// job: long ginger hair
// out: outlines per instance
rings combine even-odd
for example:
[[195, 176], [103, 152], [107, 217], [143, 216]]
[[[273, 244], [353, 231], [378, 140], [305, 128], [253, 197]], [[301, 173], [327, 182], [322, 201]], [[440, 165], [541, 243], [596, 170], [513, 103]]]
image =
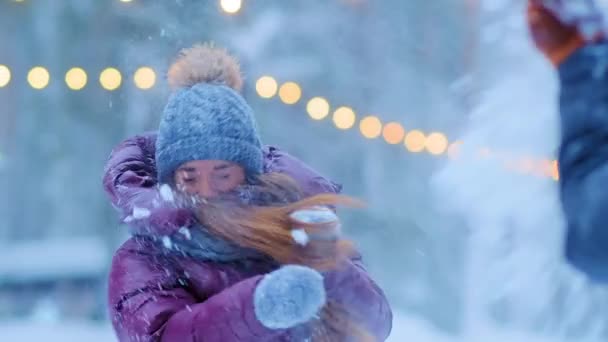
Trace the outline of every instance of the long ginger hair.
[[[214, 199], [205, 200], [197, 206], [196, 215], [202, 225], [212, 233], [241, 247], [254, 250], [272, 258], [279, 264], [296, 264], [305, 265], [320, 271], [330, 271], [339, 267], [341, 263], [356, 255], [356, 251], [352, 242], [338, 236], [334, 239], [312, 239], [306, 244], [298, 243], [292, 234], [292, 230], [301, 229], [311, 236], [329, 234], [336, 228], [336, 222], [314, 223], [301, 222], [290, 216], [293, 212], [318, 206], [334, 207], [339, 205], [358, 206], [359, 202], [351, 198], [333, 194], [325, 194], [304, 198], [296, 183], [289, 177], [275, 172], [259, 176], [231, 194]], [[373, 336], [353, 321], [352, 315], [341, 305], [330, 299], [320, 313], [319, 319], [314, 322], [312, 336], [314, 342], [345, 341], [374, 341]]]

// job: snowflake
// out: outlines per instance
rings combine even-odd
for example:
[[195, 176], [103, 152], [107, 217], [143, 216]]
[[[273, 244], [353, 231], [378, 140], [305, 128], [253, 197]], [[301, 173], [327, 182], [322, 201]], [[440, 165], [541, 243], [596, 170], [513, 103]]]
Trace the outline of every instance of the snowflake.
[[307, 245], [309, 241], [309, 237], [307, 233], [302, 229], [295, 229], [291, 231], [291, 234], [293, 238], [296, 243], [302, 246], [306, 246]]
[[141, 219], [149, 217], [151, 213], [149, 212], [151, 211], [145, 208], [135, 207], [133, 209], [133, 213], [132, 215], [134, 219]]
[[190, 230], [186, 227], [182, 227], [179, 229], [179, 233], [183, 235], [184, 235], [187, 240], [191, 240], [191, 235]]
[[174, 198], [173, 192], [169, 185], [165, 184], [162, 184], [159, 189], [162, 199], [166, 201], [167, 202], [174, 202], [175, 199]]
[[163, 236], [162, 239], [163, 246], [168, 249], [172, 249], [173, 245], [170, 237], [168, 236]]

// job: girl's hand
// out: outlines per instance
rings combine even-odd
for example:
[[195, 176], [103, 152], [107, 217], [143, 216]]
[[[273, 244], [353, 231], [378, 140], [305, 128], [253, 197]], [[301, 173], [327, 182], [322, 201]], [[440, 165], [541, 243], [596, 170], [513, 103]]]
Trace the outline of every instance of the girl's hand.
[[333, 210], [327, 207], [318, 206], [305, 209], [301, 209], [294, 212], [289, 216], [292, 221], [292, 228], [291, 233], [296, 245], [300, 248], [300, 252], [306, 256], [302, 259], [308, 261], [307, 265], [312, 267], [320, 271], [326, 271], [334, 269], [339, 266], [341, 262], [351, 257], [354, 252], [354, 247], [350, 241], [342, 239], [341, 224], [339, 219]]
[[528, 5], [527, 14], [528, 26], [533, 40], [537, 48], [556, 66], [558, 66], [569, 57], [572, 53], [585, 44], [585, 41], [575, 25], [569, 25], [562, 22], [549, 10], [542, 4], [542, 0], [529, 0]]
[[326, 302], [326, 295], [323, 277], [320, 273], [308, 267], [299, 265], [286, 265], [264, 276], [255, 289], [254, 298], [254, 308], [257, 319], [266, 327], [272, 329], [287, 329], [307, 322], [316, 317]]
[[[293, 225], [292, 229], [295, 231], [304, 231], [310, 241], [337, 241], [341, 236], [341, 224], [339, 219], [335, 212], [327, 207], [318, 206], [305, 209], [298, 210], [292, 213], [290, 217], [293, 221]], [[297, 239], [297, 235], [293, 237]]]

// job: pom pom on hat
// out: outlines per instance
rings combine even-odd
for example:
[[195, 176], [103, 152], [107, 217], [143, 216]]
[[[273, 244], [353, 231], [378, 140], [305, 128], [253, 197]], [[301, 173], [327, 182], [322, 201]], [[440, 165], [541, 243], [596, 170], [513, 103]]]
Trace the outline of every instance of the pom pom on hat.
[[183, 88], [191, 87], [199, 83], [220, 84], [227, 86], [239, 92], [241, 91], [243, 84], [243, 80], [237, 59], [229, 54], [226, 49], [216, 47], [211, 43], [193, 45], [191, 48], [183, 49], [175, 61], [170, 67], [168, 73], [168, 82], [173, 91]]

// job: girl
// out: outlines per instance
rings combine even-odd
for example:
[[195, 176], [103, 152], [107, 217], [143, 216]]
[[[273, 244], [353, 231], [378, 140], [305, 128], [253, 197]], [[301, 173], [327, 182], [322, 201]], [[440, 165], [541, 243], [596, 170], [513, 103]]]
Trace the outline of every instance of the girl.
[[349, 201], [336, 195], [340, 188], [289, 156], [273, 148], [262, 148], [256, 128], [252, 110], [239, 93], [242, 81], [237, 62], [223, 50], [205, 44], [184, 50], [169, 70], [168, 79], [174, 91], [165, 109], [157, 135], [149, 134], [128, 140], [114, 150], [106, 168], [104, 186], [116, 208], [121, 212], [123, 221], [130, 226], [132, 237], [119, 248], [113, 259], [109, 282], [109, 308], [114, 328], [120, 341], [154, 341], [171, 342], [196, 341], [384, 341], [390, 333], [392, 314], [384, 294], [367, 273], [351, 244], [340, 236], [339, 220], [329, 207]]

